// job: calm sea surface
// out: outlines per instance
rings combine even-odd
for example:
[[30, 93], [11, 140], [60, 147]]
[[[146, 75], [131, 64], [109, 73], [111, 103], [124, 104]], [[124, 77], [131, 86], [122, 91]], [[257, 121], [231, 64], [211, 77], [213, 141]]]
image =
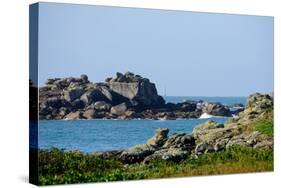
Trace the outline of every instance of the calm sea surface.
[[[72, 121], [58, 120], [39, 120], [39, 148], [44, 149], [49, 149], [53, 147], [69, 150], [77, 149], [78, 150], [89, 153], [95, 151], [126, 149], [137, 144], [146, 143], [147, 140], [154, 135], [155, 129], [160, 128], [169, 128], [170, 130], [169, 134], [186, 132], [190, 133], [195, 126], [204, 122], [208, 119], [191, 119], [189, 120], [76, 120]], [[198, 98], [180, 97], [181, 98], [173, 97], [168, 101], [175, 102], [180, 102], [184, 100], [198, 100], [200, 99], [212, 102], [220, 102], [229, 105], [235, 103], [245, 103], [246, 98], [234, 98], [226, 97], [214, 98], [212, 97], [207, 100], [202, 97]], [[222, 123], [228, 118], [210, 118], [216, 121]]]
[[209, 102], [219, 102], [224, 105], [231, 105], [235, 104], [240, 103], [245, 105], [246, 101], [246, 97], [212, 97], [198, 96], [200, 97], [194, 96], [167, 96], [163, 98], [166, 100], [164, 101], [176, 103], [185, 101], [186, 100], [193, 100], [197, 101], [201, 100]]

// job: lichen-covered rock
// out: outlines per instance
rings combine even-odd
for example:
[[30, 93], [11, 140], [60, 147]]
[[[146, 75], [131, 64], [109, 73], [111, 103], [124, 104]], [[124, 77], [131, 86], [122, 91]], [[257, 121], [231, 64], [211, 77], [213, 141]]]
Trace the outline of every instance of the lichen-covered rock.
[[214, 152], [215, 151], [213, 146], [211, 144], [205, 143], [201, 143], [197, 145], [196, 146], [194, 153], [197, 155], [200, 155], [206, 153]]
[[122, 161], [127, 164], [138, 163], [143, 161], [146, 156], [153, 154], [156, 150], [156, 148], [152, 146], [145, 144], [140, 144], [128, 149], [128, 150], [123, 151], [120, 156], [121, 161]]
[[120, 156], [124, 150], [115, 150], [113, 151], [98, 151], [91, 154], [94, 156], [99, 157], [105, 159], [118, 159], [116, 160], [120, 159]]
[[263, 140], [254, 145], [253, 149], [254, 147], [255, 149], [258, 148], [269, 149], [273, 149], [273, 138], [269, 138], [264, 140]]
[[155, 134], [152, 138], [147, 141], [147, 144], [155, 147], [159, 147], [163, 145], [167, 139], [168, 137], [168, 135], [169, 129], [165, 128], [161, 128], [157, 129]]
[[175, 134], [170, 136], [167, 140], [163, 146], [163, 148], [183, 148], [181, 149], [186, 150], [191, 151], [195, 146], [195, 140], [193, 136], [185, 133], [180, 133], [182, 134]]
[[239, 113], [239, 117], [238, 121], [244, 123], [249, 123], [251, 122], [260, 116], [266, 111], [274, 110], [273, 109], [273, 99], [270, 95], [266, 94], [254, 93], [256, 94], [253, 94], [248, 97], [246, 106], [245, 110]]

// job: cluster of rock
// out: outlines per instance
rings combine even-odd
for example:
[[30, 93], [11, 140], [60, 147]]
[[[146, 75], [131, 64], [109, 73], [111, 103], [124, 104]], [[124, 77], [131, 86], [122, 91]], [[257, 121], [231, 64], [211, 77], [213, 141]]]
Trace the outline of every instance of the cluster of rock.
[[168, 136], [169, 129], [164, 128], [157, 129], [155, 134], [152, 138], [148, 140], [146, 144], [140, 144], [128, 149], [129, 150], [117, 151], [95, 152], [93, 155], [104, 158], [112, 158], [120, 160], [126, 164], [130, 164], [143, 162], [144, 163], [148, 163], [153, 160], [161, 159], [171, 161], [179, 162], [185, 159], [189, 155], [190, 155], [192, 150], [194, 150], [195, 146], [195, 140], [192, 135], [189, 135], [185, 133], [179, 134], [175, 134], [169, 137]]
[[62, 78], [48, 79], [44, 87], [39, 88], [39, 119], [93, 119], [97, 118], [118, 119], [132, 119], [136, 118], [149, 119], [166, 119], [189, 118], [198, 118], [204, 113], [216, 116], [229, 116], [239, 112], [231, 112], [229, 108], [219, 103], [211, 103], [200, 101], [187, 101], [179, 103], [165, 103], [165, 100], [157, 92], [156, 86], [148, 79], [130, 72], [123, 74], [118, 72], [114, 78], [106, 78], [104, 83], [93, 83], [89, 81], [87, 75], [83, 75], [79, 78], [75, 78], [71, 77], [67, 78]]
[[155, 135], [144, 144], [137, 145], [126, 150], [101, 152], [95, 152], [93, 155], [104, 158], [114, 158], [120, 160], [125, 164], [142, 163], [148, 163], [153, 160], [162, 160], [180, 162], [184, 160], [189, 156], [196, 156], [207, 153], [220, 151], [234, 145], [240, 145], [255, 148], [266, 148], [273, 149], [273, 137], [261, 133], [257, 131], [247, 131], [247, 126], [265, 116], [271, 114], [270, 118], [273, 118], [270, 110], [273, 110], [273, 98], [268, 95], [257, 94], [249, 96], [247, 103], [247, 108], [239, 114], [239, 117], [224, 124], [222, 124], [212, 121], [208, 121], [194, 128], [191, 134], [184, 133], [168, 136], [169, 129], [165, 128], [161, 128], [157, 129]]

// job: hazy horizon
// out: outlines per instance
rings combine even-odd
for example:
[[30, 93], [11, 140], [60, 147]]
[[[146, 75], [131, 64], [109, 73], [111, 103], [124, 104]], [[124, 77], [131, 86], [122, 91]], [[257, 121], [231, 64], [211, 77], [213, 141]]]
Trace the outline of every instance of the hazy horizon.
[[49, 3], [39, 3], [39, 87], [49, 78], [62, 77], [78, 77], [82, 74], [87, 74], [91, 82], [103, 82], [105, 78], [115, 76], [116, 72], [124, 72], [129, 71], [146, 77], [156, 84], [159, 95], [164, 95], [166, 89], [166, 96], [206, 96], [210, 97], [225, 96], [238, 96], [245, 97], [254, 92], [267, 93], [273, 91], [273, 17], [255, 16], [244, 16], [240, 15], [158, 10], [99, 6]]

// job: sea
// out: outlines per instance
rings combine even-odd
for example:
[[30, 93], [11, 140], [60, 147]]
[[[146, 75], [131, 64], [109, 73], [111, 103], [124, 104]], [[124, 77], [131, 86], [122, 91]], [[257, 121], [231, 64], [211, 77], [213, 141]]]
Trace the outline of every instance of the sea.
[[[41, 149], [50, 149], [54, 147], [68, 151], [69, 150], [78, 150], [85, 153], [91, 153], [97, 151], [103, 151], [127, 149], [135, 145], [146, 143], [147, 140], [153, 136], [157, 128], [169, 128], [169, 135], [177, 133], [191, 133], [194, 127], [210, 119], [220, 123], [224, 122], [229, 118], [225, 117], [213, 117], [208, 119], [188, 119], [166, 120], [90, 120], [40, 120], [38, 129], [38, 147]], [[219, 102], [225, 105], [229, 105], [230, 106], [237, 103], [246, 104], [246, 97], [165, 97], [166, 102], [182, 102], [188, 100], [201, 100], [211, 102]]]

